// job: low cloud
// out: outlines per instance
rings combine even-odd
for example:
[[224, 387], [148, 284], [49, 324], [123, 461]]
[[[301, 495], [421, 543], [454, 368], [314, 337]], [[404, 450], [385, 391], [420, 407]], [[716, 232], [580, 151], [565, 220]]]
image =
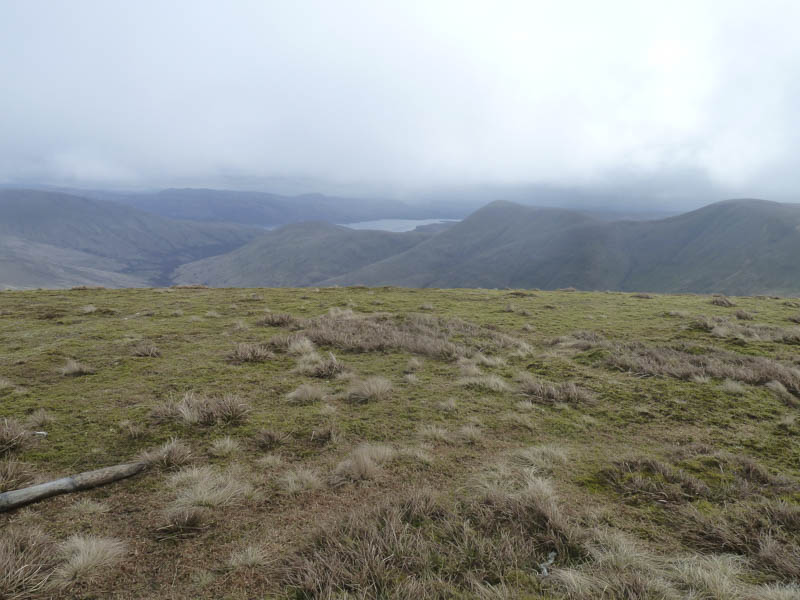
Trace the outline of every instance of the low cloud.
[[717, 190], [734, 195], [792, 198], [800, 175], [794, 165], [800, 146], [800, 127], [796, 113], [800, 42], [795, 30], [800, 12], [797, 2], [675, 2], [664, 4], [633, 2], [316, 2], [210, 1], [140, 2], [7, 0], [0, 9], [0, 180], [114, 186], [221, 185], [238, 181], [262, 182], [277, 177], [390, 190], [432, 189], [438, 186], [548, 184], [616, 189], [644, 185], [667, 197], [671, 190]]

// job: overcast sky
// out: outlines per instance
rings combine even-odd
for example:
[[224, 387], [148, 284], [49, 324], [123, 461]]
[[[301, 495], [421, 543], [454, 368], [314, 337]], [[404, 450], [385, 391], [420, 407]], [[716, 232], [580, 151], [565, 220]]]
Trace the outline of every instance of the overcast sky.
[[800, 46], [798, 1], [564, 1], [350, 1], [0, 0], [0, 182], [32, 181], [101, 186], [203, 185], [278, 176], [401, 188], [449, 185], [545, 183], [560, 185], [598, 185], [630, 179], [668, 186], [683, 174], [734, 194], [797, 199], [800, 182]]

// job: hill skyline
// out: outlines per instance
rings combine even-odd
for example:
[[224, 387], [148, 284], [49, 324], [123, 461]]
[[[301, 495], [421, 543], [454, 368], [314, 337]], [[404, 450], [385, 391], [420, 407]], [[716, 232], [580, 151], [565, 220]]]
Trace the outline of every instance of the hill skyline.
[[[386, 207], [358, 201], [337, 208], [336, 199], [318, 196], [293, 206], [286, 197], [205, 190], [169, 190], [148, 196], [145, 210], [120, 202], [47, 191], [0, 189], [0, 288], [97, 286], [144, 287], [183, 284], [256, 287], [275, 286], [387, 285], [425, 287], [529, 288], [749, 294], [800, 294], [800, 270], [794, 257], [800, 256], [800, 205], [757, 200], [728, 200], [668, 218], [645, 220], [617, 219], [570, 209], [529, 206], [506, 201], [494, 201], [450, 226], [398, 233], [352, 229], [334, 223], [347, 214], [352, 218], [393, 214], [420, 217], [414, 213], [385, 213]], [[260, 228], [234, 223], [230, 216], [241, 210], [239, 221], [253, 220], [252, 209], [262, 215]], [[165, 198], [159, 212], [187, 217], [180, 220], [156, 213], [156, 198]]]

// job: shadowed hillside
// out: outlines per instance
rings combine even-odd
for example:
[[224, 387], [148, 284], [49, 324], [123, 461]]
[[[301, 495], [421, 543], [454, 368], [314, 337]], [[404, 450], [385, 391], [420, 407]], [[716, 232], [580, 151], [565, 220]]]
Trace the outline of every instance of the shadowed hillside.
[[[59, 193], [28, 190], [0, 190], [0, 238], [4, 249], [1, 254], [14, 263], [14, 256], [24, 256], [25, 260], [0, 271], [0, 287], [26, 286], [31, 280], [42, 286], [75, 285], [85, 283], [83, 275], [68, 275], [70, 269], [89, 268], [114, 271], [126, 277], [115, 275], [106, 278], [95, 272], [95, 283], [110, 286], [149, 281], [150, 285], [169, 283], [167, 276], [177, 265], [210, 255], [224, 253], [245, 243], [258, 234], [258, 230], [235, 225], [186, 222], [166, 219], [123, 206]], [[41, 244], [80, 253], [44, 250]], [[62, 275], [51, 278], [47, 273], [53, 269], [62, 271]], [[16, 248], [13, 255], [8, 250], [12, 245]]]
[[597, 222], [584, 215], [558, 209], [537, 209], [501, 202], [493, 203], [443, 233], [399, 255], [327, 282], [333, 284], [400, 285], [431, 287], [517, 287], [637, 290], [663, 292], [800, 293], [800, 205], [751, 200], [738, 200], [718, 203], [683, 215], [656, 221]]
[[225, 287], [296, 286], [312, 285], [404, 251], [429, 238], [432, 234], [412, 232], [399, 233], [365, 230], [355, 230], [340, 226], [317, 222], [289, 225], [262, 235], [246, 245], [228, 254], [186, 264], [177, 269], [173, 279], [178, 283], [199, 283]]
[[337, 197], [314, 194], [290, 196], [260, 192], [184, 188], [186, 189], [168, 189], [152, 194], [107, 196], [112, 199], [144, 211], [175, 219], [239, 223], [249, 225], [274, 226], [307, 221], [325, 221], [331, 223], [347, 223], [388, 218], [431, 218], [452, 216], [451, 212], [419, 206], [412, 207], [397, 201]]

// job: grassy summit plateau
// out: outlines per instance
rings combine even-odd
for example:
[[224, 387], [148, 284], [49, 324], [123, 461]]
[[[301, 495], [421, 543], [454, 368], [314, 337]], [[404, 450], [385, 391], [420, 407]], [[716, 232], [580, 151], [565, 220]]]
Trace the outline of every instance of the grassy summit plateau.
[[143, 460], [149, 468], [137, 477], [85, 492], [60, 496], [0, 515], [0, 598], [649, 598], [786, 599], [800, 597], [800, 421], [800, 300], [786, 298], [458, 289], [358, 288], [307, 289], [84, 289], [0, 293], [0, 492], [108, 465]]

